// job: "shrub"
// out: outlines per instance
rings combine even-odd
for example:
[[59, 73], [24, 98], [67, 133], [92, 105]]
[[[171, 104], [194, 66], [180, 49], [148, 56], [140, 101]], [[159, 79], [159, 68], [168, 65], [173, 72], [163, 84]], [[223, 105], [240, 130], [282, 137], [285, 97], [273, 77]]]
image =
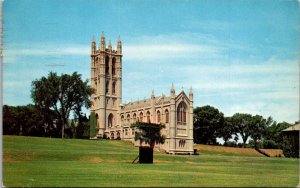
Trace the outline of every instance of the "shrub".
[[279, 149], [279, 143], [278, 145], [275, 141], [271, 140], [264, 140], [263, 143], [263, 148], [268, 149]]

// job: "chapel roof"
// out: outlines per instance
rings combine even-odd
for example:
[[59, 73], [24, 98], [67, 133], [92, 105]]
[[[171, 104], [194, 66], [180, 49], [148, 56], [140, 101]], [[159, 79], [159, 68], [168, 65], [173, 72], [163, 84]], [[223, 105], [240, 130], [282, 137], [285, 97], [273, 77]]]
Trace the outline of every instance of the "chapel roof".
[[[127, 103], [123, 105], [123, 109], [126, 110], [132, 109], [145, 107], [149, 106], [150, 108], [151, 104], [151, 100], [153, 99], [149, 98], [147, 99], [145, 99], [132, 102]], [[156, 96], [154, 100], [155, 100], [155, 105], [167, 104], [170, 103], [170, 99], [169, 95], [168, 97], [164, 95], [160, 96]]]

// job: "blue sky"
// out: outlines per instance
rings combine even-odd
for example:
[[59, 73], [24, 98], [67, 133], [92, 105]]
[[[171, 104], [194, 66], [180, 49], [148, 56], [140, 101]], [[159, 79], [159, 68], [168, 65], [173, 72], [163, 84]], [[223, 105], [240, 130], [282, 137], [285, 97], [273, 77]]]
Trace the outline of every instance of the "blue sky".
[[101, 32], [104, 31], [107, 42], [111, 40], [115, 49], [117, 38], [120, 34], [123, 44], [123, 102], [128, 102], [149, 97], [153, 89], [156, 95], [164, 94], [169, 95], [171, 84], [174, 83], [177, 94], [183, 89], [186, 93], [192, 86], [194, 93], [194, 107], [208, 105], [216, 107], [227, 116], [239, 112], [272, 116], [275, 120], [293, 122], [299, 120], [299, 1], [277, 0], [264, 1], [218, 0], [143, 0], [116, 1], [106, 0], [5, 0], [3, 4], [3, 39], [4, 43], [3, 74], [3, 103], [10, 105], [25, 105], [32, 102], [30, 96], [31, 82], [53, 71], [60, 73], [71, 73], [75, 71], [79, 72], [85, 80], [90, 78], [90, 47], [92, 38], [94, 35], [99, 46]]

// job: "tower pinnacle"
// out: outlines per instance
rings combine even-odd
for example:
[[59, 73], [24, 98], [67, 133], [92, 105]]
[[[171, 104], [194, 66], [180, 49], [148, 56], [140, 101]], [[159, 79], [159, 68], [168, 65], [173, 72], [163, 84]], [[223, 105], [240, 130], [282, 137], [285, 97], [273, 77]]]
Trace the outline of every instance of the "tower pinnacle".
[[106, 46], [105, 41], [104, 31], [103, 33], [102, 31], [101, 38], [100, 49], [101, 51], [105, 51]]
[[112, 51], [112, 47], [111, 40], [109, 40], [108, 48], [111, 52]]
[[174, 85], [172, 82], [171, 91], [171, 96], [175, 96], [175, 92]]
[[190, 87], [189, 96], [189, 98], [192, 102], [193, 100], [193, 94], [192, 87]]
[[122, 45], [120, 35], [118, 36], [117, 49], [118, 54], [122, 54]]
[[92, 55], [96, 53], [96, 45], [95, 38], [93, 35], [91, 49], [91, 53]]
[[154, 91], [155, 90], [152, 90], [151, 97], [151, 99], [154, 99], [155, 98]]

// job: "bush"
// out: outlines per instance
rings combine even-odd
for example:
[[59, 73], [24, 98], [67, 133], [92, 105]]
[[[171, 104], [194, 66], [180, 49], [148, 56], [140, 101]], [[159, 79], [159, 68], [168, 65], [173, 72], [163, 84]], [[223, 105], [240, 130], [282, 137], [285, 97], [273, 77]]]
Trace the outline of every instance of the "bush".
[[237, 145], [235, 141], [228, 141], [224, 143], [224, 146], [233, 147], [237, 147]]
[[[254, 140], [251, 139], [248, 144], [248, 147], [251, 148], [255, 148]], [[262, 148], [263, 148], [263, 146], [262, 142], [258, 141], [257, 144], [257, 149]]]
[[283, 153], [286, 157], [299, 158], [299, 136], [284, 136], [284, 138]]
[[264, 140], [263, 143], [263, 148], [268, 149], [279, 149], [279, 143], [278, 145], [275, 141], [271, 140]]

